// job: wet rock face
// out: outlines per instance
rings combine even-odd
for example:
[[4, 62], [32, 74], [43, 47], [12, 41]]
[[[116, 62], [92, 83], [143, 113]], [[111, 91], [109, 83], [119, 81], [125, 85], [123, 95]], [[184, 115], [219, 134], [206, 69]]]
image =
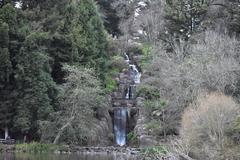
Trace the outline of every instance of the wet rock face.
[[141, 74], [136, 64], [133, 64], [134, 60], [126, 53], [122, 55], [125, 58], [127, 70], [123, 70], [116, 79], [118, 80], [118, 89], [114, 92], [111, 94], [112, 104], [112, 108], [108, 110], [110, 114], [112, 118], [112, 119], [114, 138], [115, 145], [123, 146], [129, 144], [127, 137], [127, 135], [133, 131], [136, 124], [138, 112], [138, 108], [136, 106], [136, 88], [137, 86], [140, 82]]

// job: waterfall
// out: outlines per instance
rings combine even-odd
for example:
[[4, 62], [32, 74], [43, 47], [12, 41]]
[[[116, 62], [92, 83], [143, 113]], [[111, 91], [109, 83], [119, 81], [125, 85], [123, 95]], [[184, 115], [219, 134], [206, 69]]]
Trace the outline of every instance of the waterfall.
[[[132, 106], [133, 106], [134, 95], [136, 84], [140, 83], [141, 74], [138, 70], [137, 66], [131, 63], [133, 62], [129, 57], [128, 53], [124, 53], [124, 58], [127, 63], [128, 69], [129, 67], [128, 72], [124, 72], [123, 74], [127, 75], [125, 76], [121, 76], [121, 77], [123, 81], [124, 82], [123, 87], [119, 87], [119, 92], [121, 96], [120, 103], [118, 102], [117, 109], [116, 107], [113, 111], [113, 128], [115, 139], [115, 143], [120, 146], [123, 146], [127, 144], [127, 134], [129, 127], [130, 123], [129, 121], [131, 118], [131, 109], [127, 107]], [[122, 106], [125, 105], [127, 106]]]
[[126, 93], [125, 99], [130, 99], [130, 93], [131, 95], [130, 91], [130, 87], [128, 87]]
[[129, 65], [131, 70], [133, 71], [133, 79], [135, 83], [135, 84], [139, 84], [140, 83], [141, 75], [141, 74], [138, 70], [136, 66], [137, 65], [132, 64], [130, 65]]
[[138, 70], [136, 66], [137, 65], [131, 64], [130, 63], [130, 59], [127, 53], [126, 52], [124, 53], [125, 59], [125, 60], [128, 64], [130, 68], [133, 72], [133, 77], [135, 84], [139, 84], [140, 83], [141, 75], [141, 74]]
[[128, 112], [126, 108], [116, 108], [114, 111], [114, 126], [115, 140], [117, 145], [122, 146], [126, 145], [126, 136], [127, 120]]
[[135, 90], [136, 85], [130, 85], [130, 99], [134, 99], [134, 98], [135, 94], [134, 96]]
[[125, 91], [125, 97], [126, 101], [128, 99], [133, 99], [134, 97], [134, 93], [135, 85], [132, 85], [128, 86], [128, 87]]
[[125, 51], [124, 55], [125, 57], [125, 61], [128, 63], [130, 63], [130, 61], [129, 57]]

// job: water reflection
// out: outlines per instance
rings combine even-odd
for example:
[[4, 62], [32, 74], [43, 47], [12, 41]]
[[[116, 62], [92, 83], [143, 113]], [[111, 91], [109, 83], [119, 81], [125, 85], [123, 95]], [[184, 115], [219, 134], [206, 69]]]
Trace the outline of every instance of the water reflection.
[[105, 153], [85, 154], [68, 154], [64, 155], [46, 154], [24, 154], [20, 153], [14, 154], [7, 153], [9, 154], [1, 154], [0, 152], [0, 160], [137, 160], [137, 157], [130, 156], [125, 154], [109, 154]]

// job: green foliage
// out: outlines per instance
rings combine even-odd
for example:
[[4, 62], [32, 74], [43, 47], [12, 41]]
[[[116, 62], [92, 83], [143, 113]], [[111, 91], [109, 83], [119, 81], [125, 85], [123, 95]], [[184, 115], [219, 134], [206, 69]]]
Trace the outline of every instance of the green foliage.
[[125, 61], [123, 57], [118, 55], [113, 56], [110, 60], [109, 69], [109, 70], [105, 77], [105, 82], [104, 80], [105, 88], [105, 92], [108, 93], [109, 93], [115, 90], [116, 88], [117, 90], [117, 84], [118, 86], [116, 79], [115, 79], [122, 70], [126, 69], [126, 65], [127, 66]]
[[[50, 124], [56, 118], [55, 114], [59, 113], [63, 106], [61, 99], [61, 91], [66, 80], [64, 80], [65, 71], [63, 68], [63, 63], [79, 65], [93, 68], [94, 72], [103, 82], [108, 72], [107, 60], [109, 59], [106, 52], [108, 43], [102, 20], [99, 15], [95, 2], [87, 0], [75, 1], [69, 1], [65, 0], [61, 1], [54, 0], [38, 1], [33, 1], [23, 0], [21, 9], [16, 9], [13, 4], [6, 1], [1, 5], [0, 12], [0, 92], [0, 128], [8, 127], [11, 135], [13, 131], [20, 137], [26, 136], [38, 141], [42, 134], [42, 126]], [[93, 103], [88, 101], [88, 106], [92, 116], [97, 106]], [[96, 80], [96, 84], [88, 84], [90, 86], [79, 86], [86, 89], [92, 89], [91, 85], [100, 87], [100, 82]], [[95, 97], [95, 102], [99, 103], [103, 93], [96, 92], [101, 96]], [[109, 80], [110, 88], [116, 85], [113, 81]], [[60, 126], [58, 123], [53, 130]], [[97, 79], [94, 75], [94, 78], [89, 80]], [[87, 97], [81, 97], [83, 100]], [[79, 132], [75, 134], [83, 134]], [[84, 80], [85, 85], [87, 84]]]
[[239, 145], [240, 143], [240, 116], [238, 116], [235, 122], [234, 128], [233, 129], [228, 131], [228, 134], [234, 139], [234, 143]]
[[240, 131], [240, 116], [239, 116], [236, 121], [235, 128], [235, 129]]
[[166, 155], [168, 151], [167, 150], [165, 146], [161, 145], [162, 146], [158, 146], [150, 147], [142, 149], [142, 157], [143, 155], [144, 159], [146, 159], [150, 158], [155, 160], [156, 159], [162, 158], [162, 157]]
[[15, 147], [16, 151], [19, 152], [36, 153], [53, 153], [54, 151], [63, 149], [64, 147], [60, 145], [49, 144], [45, 144], [36, 142], [34, 142], [30, 143], [16, 144]]
[[76, 19], [75, 26], [74, 25], [73, 30], [78, 30], [78, 27], [79, 28], [83, 29], [79, 31], [74, 35], [81, 35], [81, 37], [77, 38], [75, 38], [77, 43], [79, 39], [80, 41], [84, 40], [84, 43], [79, 43], [76, 45], [80, 45], [84, 44], [84, 46], [77, 46], [78, 51], [82, 57], [83, 57], [82, 62], [88, 64], [92, 67], [96, 67], [97, 70], [102, 79], [106, 70], [106, 65], [104, 59], [107, 59], [106, 51], [107, 43], [106, 37], [103, 25], [98, 13], [96, 6], [95, 6], [93, 1], [85, 0], [81, 1], [78, 1], [76, 6], [75, 4], [76, 12], [77, 10]]
[[13, 73], [13, 68], [9, 51], [8, 47], [9, 45], [9, 28], [8, 24], [4, 22], [2, 23], [0, 18], [0, 38], [1, 36], [0, 45], [0, 96], [1, 94], [0, 101], [0, 127], [2, 128], [9, 127], [12, 120], [13, 113], [13, 107], [12, 107], [14, 100], [12, 96], [12, 91], [11, 93], [12, 88], [10, 84], [10, 78]]
[[146, 66], [149, 61], [150, 61], [151, 57], [152, 47], [150, 44], [143, 44], [142, 49], [143, 57], [142, 55], [141, 62], [140, 63], [143, 68], [145, 64]]
[[17, 82], [17, 86], [19, 93], [19, 98], [17, 102], [17, 107], [15, 119], [17, 123], [14, 123], [15, 128], [19, 130], [23, 133], [27, 133], [30, 129], [35, 131], [38, 127], [38, 121], [41, 120], [46, 119], [53, 110], [51, 98], [51, 93], [54, 93], [56, 91], [56, 87], [51, 76], [50, 58], [45, 51], [45, 45], [47, 42], [47, 33], [43, 33], [33, 33], [27, 37], [25, 42], [19, 54], [16, 58], [18, 64], [15, 77]]
[[127, 140], [131, 143], [136, 143], [138, 139], [137, 135], [132, 131], [133, 132], [128, 133], [127, 136]]
[[17, 13], [14, 7], [10, 4], [7, 4], [3, 6], [0, 10], [0, 23], [1, 21], [7, 23], [9, 26], [10, 32], [14, 32], [12, 31], [16, 30], [17, 17]]
[[160, 98], [160, 93], [159, 89], [151, 85], [142, 85], [138, 87], [137, 90], [137, 96], [144, 97], [147, 99], [151, 100], [154, 99]]
[[160, 121], [154, 119], [152, 120], [146, 124], [146, 128], [150, 130], [159, 130], [161, 128]]
[[9, 52], [7, 48], [0, 48], [0, 82], [2, 82], [2, 84], [0, 84], [1, 89], [3, 84], [4, 86], [4, 82], [7, 83], [5, 82], [9, 82], [10, 75], [12, 74], [12, 66], [10, 58], [10, 56]]
[[101, 88], [99, 79], [95, 75], [95, 73], [93, 69], [86, 68], [74, 66], [65, 65], [64, 69], [67, 75], [65, 82], [62, 87], [63, 93], [59, 100], [60, 101], [61, 109], [51, 114], [51, 121], [42, 123], [41, 133], [42, 133], [41, 139], [45, 142], [50, 142], [59, 143], [63, 142], [71, 144], [86, 145], [89, 141], [94, 133], [94, 129], [93, 131], [94, 124], [97, 120], [95, 116], [95, 111], [99, 109], [104, 109], [105, 105], [104, 103], [105, 99], [102, 88]]
[[1, 48], [8, 48], [9, 40], [9, 27], [7, 23], [3, 22], [0, 21], [0, 33], [1, 39], [0, 40]]
[[121, 32], [119, 28], [119, 25], [120, 19], [117, 14], [116, 10], [112, 7], [112, 2], [113, 2], [112, 0], [108, 1], [104, 0], [97, 0], [98, 5], [100, 6], [100, 10], [102, 11], [103, 16], [104, 20], [104, 24], [109, 33], [113, 35], [119, 35]]
[[172, 0], [168, 0], [166, 4], [166, 8], [165, 13], [166, 11], [166, 17], [165, 17], [168, 21], [167, 26], [168, 30], [171, 35], [177, 34], [183, 36], [184, 38], [188, 38], [188, 37], [191, 33], [195, 31], [200, 24], [207, 11], [209, 3], [208, 1], [196, 0], [188, 0], [184, 1], [178, 0], [174, 1]]
[[147, 108], [148, 108], [152, 111], [158, 110], [162, 110], [166, 105], [166, 101], [159, 99], [155, 100], [149, 100], [145, 101], [144, 107], [145, 106]]
[[105, 85], [106, 83], [105, 89], [104, 89], [106, 93], [109, 93], [113, 91], [117, 88], [117, 84], [116, 80], [111, 77], [111, 75], [109, 76], [107, 76], [105, 80]]
[[117, 70], [122, 71], [125, 67], [126, 69], [126, 65], [127, 66], [125, 61], [123, 57], [118, 55], [114, 56], [111, 58], [111, 68], [114, 68], [114, 70]]

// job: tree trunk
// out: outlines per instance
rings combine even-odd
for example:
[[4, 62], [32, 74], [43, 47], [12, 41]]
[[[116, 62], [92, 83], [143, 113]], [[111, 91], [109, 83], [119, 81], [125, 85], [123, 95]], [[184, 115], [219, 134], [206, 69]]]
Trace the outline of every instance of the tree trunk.
[[57, 144], [64, 130], [70, 125], [71, 125], [71, 123], [74, 118], [75, 117], [71, 117], [67, 123], [60, 128], [54, 140], [53, 144]]

